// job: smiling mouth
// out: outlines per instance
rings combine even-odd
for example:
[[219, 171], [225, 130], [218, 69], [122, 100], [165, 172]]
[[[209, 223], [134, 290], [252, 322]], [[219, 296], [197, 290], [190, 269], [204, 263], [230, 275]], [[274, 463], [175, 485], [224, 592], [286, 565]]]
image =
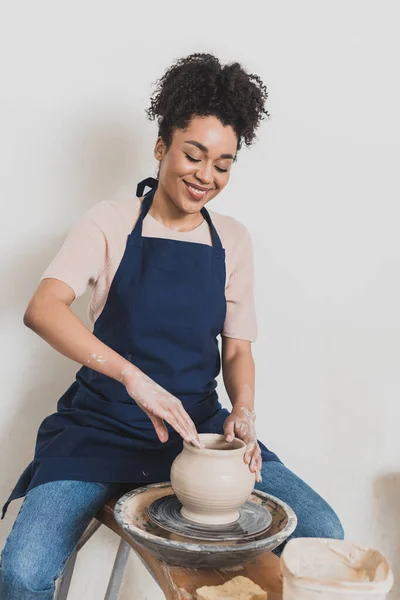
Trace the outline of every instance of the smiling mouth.
[[211, 191], [211, 188], [202, 188], [193, 184], [191, 184], [183, 180], [184, 184], [185, 184], [190, 195], [196, 199], [200, 199], [204, 198], [209, 191]]

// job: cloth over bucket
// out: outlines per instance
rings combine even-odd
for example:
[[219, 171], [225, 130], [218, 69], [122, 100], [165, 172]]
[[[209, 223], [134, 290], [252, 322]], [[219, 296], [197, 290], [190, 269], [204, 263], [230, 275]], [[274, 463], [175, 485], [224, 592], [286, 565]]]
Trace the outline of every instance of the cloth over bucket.
[[362, 547], [350, 542], [330, 539], [304, 538], [296, 538], [287, 543], [281, 558], [281, 567], [283, 575], [283, 600], [383, 600], [389, 592], [393, 584], [393, 575], [387, 560], [378, 550]]

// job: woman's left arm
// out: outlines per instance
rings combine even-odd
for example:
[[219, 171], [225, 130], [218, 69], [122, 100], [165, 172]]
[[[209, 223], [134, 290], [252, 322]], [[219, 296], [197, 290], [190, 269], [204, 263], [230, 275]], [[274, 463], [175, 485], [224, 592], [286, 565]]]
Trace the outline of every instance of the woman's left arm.
[[261, 473], [262, 459], [255, 428], [254, 396], [255, 384], [255, 367], [251, 349], [251, 343], [247, 341], [222, 336], [222, 367], [224, 383], [232, 405], [232, 410], [224, 425], [224, 433], [226, 441], [231, 441], [235, 436], [241, 439], [248, 445], [244, 457], [245, 462], [249, 465], [250, 470], [256, 474], [257, 481], [261, 481]]

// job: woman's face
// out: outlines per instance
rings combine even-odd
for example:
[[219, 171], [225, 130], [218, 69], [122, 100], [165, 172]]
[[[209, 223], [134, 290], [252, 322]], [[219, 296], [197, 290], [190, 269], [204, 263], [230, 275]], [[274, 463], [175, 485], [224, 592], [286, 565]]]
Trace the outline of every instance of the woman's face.
[[180, 213], [194, 214], [200, 211], [202, 207], [219, 193], [226, 185], [229, 179], [231, 166], [237, 151], [237, 137], [232, 127], [223, 125], [218, 118], [211, 116], [206, 117], [194, 117], [186, 129], [178, 129], [174, 131], [170, 148], [167, 150], [162, 138], [158, 138], [155, 149], [155, 158], [160, 161], [159, 192], [165, 194], [168, 200], [173, 203]]

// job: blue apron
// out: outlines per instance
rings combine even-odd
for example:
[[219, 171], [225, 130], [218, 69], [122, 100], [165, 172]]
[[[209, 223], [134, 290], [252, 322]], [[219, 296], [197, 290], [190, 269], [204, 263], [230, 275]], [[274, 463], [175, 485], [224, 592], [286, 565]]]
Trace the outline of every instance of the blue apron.
[[[224, 421], [230, 413], [221, 407], [216, 391], [216, 378], [220, 370], [220, 355], [217, 337], [222, 333], [226, 312], [225, 285], [226, 281], [225, 251], [207, 210], [203, 208], [201, 212], [211, 231], [212, 245], [142, 237], [142, 224], [150, 208], [158, 182], [150, 178], [138, 184], [137, 195], [142, 196], [146, 185], [153, 188], [144, 197], [140, 215], [132, 232], [128, 237], [125, 251], [110, 288], [107, 302], [94, 327], [94, 335], [179, 399], [201, 433], [222, 433]], [[25, 495], [30, 489], [49, 481], [66, 480], [142, 484], [169, 480], [171, 463], [182, 450], [182, 438], [168, 425], [169, 439], [163, 445], [158, 439], [150, 419], [127, 393], [121, 383], [84, 365], [78, 372], [75, 381], [58, 402], [57, 412], [44, 419], [39, 428], [33, 462], [24, 471], [3, 509], [3, 518], [10, 501]], [[261, 444], [263, 460], [280, 460]]]

